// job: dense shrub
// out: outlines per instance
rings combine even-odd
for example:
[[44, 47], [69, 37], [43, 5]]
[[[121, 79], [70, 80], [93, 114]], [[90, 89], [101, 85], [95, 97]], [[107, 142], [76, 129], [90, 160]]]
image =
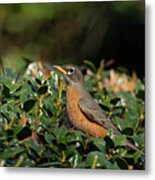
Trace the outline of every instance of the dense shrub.
[[[64, 122], [68, 121], [65, 109], [65, 84], [63, 79], [57, 73], [52, 71], [51, 76], [47, 78], [40, 71], [35, 77], [31, 71], [17, 80], [17, 73], [10, 70], [6, 70], [4, 75], [1, 76], [0, 81], [1, 96], [0, 109], [0, 165], [9, 167], [13, 166], [20, 167], [50, 167], [73, 168], [91, 168], [114, 169], [145, 169], [144, 156], [144, 126], [144, 85], [141, 80], [138, 79], [134, 80], [135, 84], [135, 88], [130, 91], [130, 83], [128, 84], [129, 90], [121, 88], [120, 89], [118, 84], [117, 93], [114, 89], [105, 87], [104, 80], [110, 82], [110, 70], [104, 72], [101, 66], [98, 70], [92, 63], [86, 61], [87, 67], [87, 72], [85, 76], [85, 79], [88, 90], [101, 106], [110, 118], [115, 122], [122, 133], [122, 135], [114, 138], [111, 130], [108, 131], [108, 135], [105, 139], [95, 138], [87, 135], [82, 132], [77, 130], [73, 127], [68, 127]], [[121, 145], [127, 138], [138, 147], [139, 151], [135, 151]], [[121, 77], [124, 73], [129, 82], [133, 80], [131, 76], [127, 73], [119, 70], [114, 72], [116, 77]]]

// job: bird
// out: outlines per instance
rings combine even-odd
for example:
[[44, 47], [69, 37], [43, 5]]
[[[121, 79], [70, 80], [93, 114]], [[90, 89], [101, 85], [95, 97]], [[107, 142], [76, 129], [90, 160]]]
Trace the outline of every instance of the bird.
[[[112, 129], [113, 133], [114, 136], [118, 136], [122, 134], [121, 133], [114, 122], [109, 118], [99, 105], [90, 94], [87, 90], [84, 80], [84, 77], [81, 71], [79, 66], [72, 64], [68, 64], [61, 66], [53, 65], [53, 68], [62, 73], [67, 85], [66, 96], [66, 108], [68, 116], [70, 122], [76, 129], [80, 130], [89, 135], [100, 138], [105, 138], [109, 129]], [[135, 145], [130, 142], [131, 141], [125, 140], [127, 141], [123, 144], [134, 150], [139, 150]]]

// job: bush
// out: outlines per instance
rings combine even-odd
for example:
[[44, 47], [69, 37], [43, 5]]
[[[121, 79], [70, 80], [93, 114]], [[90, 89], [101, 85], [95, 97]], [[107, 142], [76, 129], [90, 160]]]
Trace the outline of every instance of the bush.
[[[129, 88], [128, 90], [119, 87], [119, 80], [117, 83], [117, 92], [112, 83], [111, 74], [112, 70], [103, 71], [103, 65], [98, 69], [90, 62], [86, 61], [87, 68], [87, 72], [85, 76], [85, 80], [89, 91], [98, 102], [107, 114], [117, 125], [122, 134], [122, 135], [114, 138], [110, 129], [108, 132], [108, 136], [104, 139], [92, 137], [87, 135], [82, 132], [77, 130], [73, 127], [68, 128], [64, 122], [68, 121], [65, 111], [65, 85], [64, 81], [57, 73], [52, 71], [51, 75], [47, 79], [42, 72], [37, 73], [35, 77], [33, 71], [30, 71], [17, 81], [18, 74], [8, 69], [5, 74], [1, 76], [0, 83], [1, 92], [0, 125], [0, 140], [1, 144], [0, 149], [0, 165], [10, 167], [14, 166], [19, 167], [50, 167], [73, 168], [89, 168], [112, 169], [145, 169], [144, 156], [144, 125], [144, 85], [141, 80], [135, 79], [125, 72], [120, 71], [120, 69], [113, 71], [115, 76], [112, 78], [126, 77]], [[123, 146], [122, 145], [126, 138], [138, 147], [139, 151], [135, 151]], [[132, 82], [136, 83], [133, 89], [130, 88]], [[105, 87], [105, 83], [111, 85], [111, 88]]]

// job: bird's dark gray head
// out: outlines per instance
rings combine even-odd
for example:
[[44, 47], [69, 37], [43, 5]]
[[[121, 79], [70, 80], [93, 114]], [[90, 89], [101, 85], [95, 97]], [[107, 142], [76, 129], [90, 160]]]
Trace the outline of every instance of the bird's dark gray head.
[[79, 66], [71, 64], [66, 64], [68, 65], [60, 66], [54, 66], [56, 69], [62, 73], [63, 73], [65, 79], [68, 85], [74, 85], [72, 84], [82, 83], [83, 85], [84, 81], [84, 78]]

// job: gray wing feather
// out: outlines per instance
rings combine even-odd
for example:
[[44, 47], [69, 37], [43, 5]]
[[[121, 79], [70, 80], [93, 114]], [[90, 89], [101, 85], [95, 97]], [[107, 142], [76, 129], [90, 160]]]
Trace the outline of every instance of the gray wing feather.
[[[121, 134], [120, 132], [112, 121], [112, 120], [109, 119], [104, 112], [96, 102], [91, 97], [88, 97], [80, 99], [78, 104], [80, 109], [81, 109], [81, 110], [85, 115], [88, 119], [96, 123], [101, 125], [105, 128], [107, 129], [111, 128], [113, 131], [114, 135], [116, 135], [116, 136]], [[125, 140], [127, 141], [123, 144], [128, 146], [134, 150], [139, 151], [139, 149], [134, 145], [127, 140]], [[142, 153], [144, 154], [143, 151]]]
[[98, 124], [103, 126], [103, 127], [107, 129], [112, 128], [115, 135], [119, 135], [120, 133], [116, 126], [113, 123], [106, 115], [104, 112], [96, 102], [95, 100], [89, 97], [90, 98], [83, 98], [79, 100], [78, 105], [81, 110], [85, 115], [88, 119]]

